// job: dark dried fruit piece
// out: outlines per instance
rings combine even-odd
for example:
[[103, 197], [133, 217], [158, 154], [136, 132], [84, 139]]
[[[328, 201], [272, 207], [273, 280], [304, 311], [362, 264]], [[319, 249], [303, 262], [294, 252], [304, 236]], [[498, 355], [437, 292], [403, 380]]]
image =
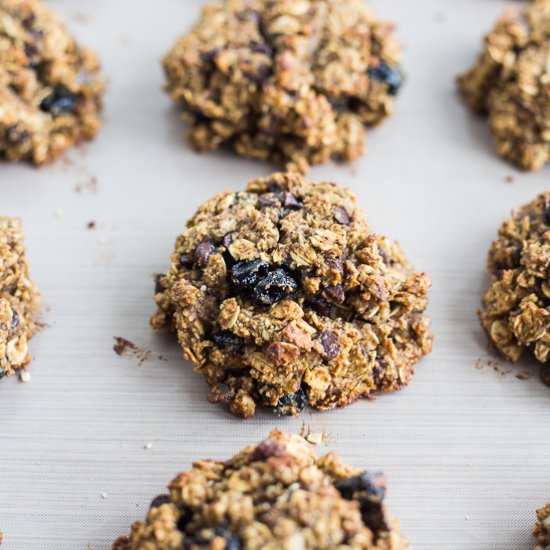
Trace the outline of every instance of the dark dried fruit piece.
[[152, 500], [150, 504], [150, 509], [157, 508], [163, 505], [171, 502], [171, 498], [169, 495], [163, 494], [159, 495]]
[[[191, 536], [186, 536], [184, 542], [183, 550], [195, 550], [215, 548], [221, 550], [241, 550], [241, 545], [240, 540], [234, 534], [227, 530], [222, 528], [215, 528], [213, 529], [207, 529], [203, 530], [198, 533]], [[221, 544], [222, 542], [226, 544], [223, 547]]]
[[395, 66], [391, 67], [381, 60], [377, 67], [370, 67], [367, 71], [367, 75], [372, 79], [384, 83], [388, 86], [388, 93], [391, 95], [396, 95], [403, 84], [404, 78], [403, 72], [399, 66]]
[[47, 112], [55, 116], [69, 113], [73, 111], [76, 105], [78, 99], [78, 95], [61, 86], [57, 86], [51, 94], [42, 100], [40, 107], [42, 111]]
[[319, 338], [324, 351], [324, 356], [329, 359], [335, 357], [339, 354], [341, 347], [337, 334], [331, 331], [321, 332]]
[[274, 411], [277, 416], [296, 416], [301, 413], [307, 404], [307, 396], [301, 387], [297, 392], [285, 395], [279, 399]]
[[257, 301], [266, 305], [272, 305], [277, 303], [296, 292], [298, 288], [297, 282], [281, 267], [269, 273], [265, 278], [260, 280], [254, 291], [254, 296]]
[[234, 351], [238, 351], [243, 348], [244, 344], [244, 340], [230, 331], [228, 330], [224, 330], [217, 333], [212, 336], [213, 341], [218, 347], [226, 349], [230, 349]]
[[334, 209], [334, 219], [339, 223], [343, 225], [348, 225], [351, 221], [351, 217], [349, 213], [345, 207], [343, 206], [336, 206]]
[[284, 202], [283, 204], [286, 209], [293, 210], [300, 210], [303, 206], [301, 202], [293, 195], [290, 193], [286, 192], [284, 195]]
[[345, 292], [343, 286], [340, 284], [337, 285], [328, 287], [325, 288], [324, 293], [326, 297], [339, 304], [345, 303]]
[[267, 275], [269, 270], [269, 264], [261, 260], [257, 259], [255, 260], [237, 262], [231, 269], [231, 280], [234, 285], [241, 289], [252, 290], [257, 285], [259, 281]]
[[199, 267], [203, 269], [207, 266], [209, 257], [216, 251], [215, 245], [211, 241], [207, 240], [200, 243], [195, 250], [194, 257], [195, 262]]
[[194, 259], [193, 255], [189, 254], [181, 254], [179, 258], [179, 260], [180, 264], [184, 267], [192, 267], [194, 263]]

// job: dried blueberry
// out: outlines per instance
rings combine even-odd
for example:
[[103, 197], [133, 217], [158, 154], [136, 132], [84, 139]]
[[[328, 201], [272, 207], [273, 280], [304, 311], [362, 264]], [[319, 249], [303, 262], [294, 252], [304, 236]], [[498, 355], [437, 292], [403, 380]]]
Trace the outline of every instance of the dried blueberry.
[[217, 333], [212, 336], [212, 341], [220, 348], [229, 349], [233, 351], [239, 351], [244, 345], [244, 340], [230, 331], [228, 330], [224, 330]]
[[237, 287], [241, 289], [252, 290], [258, 283], [258, 282], [268, 274], [269, 266], [266, 262], [258, 259], [254, 260], [237, 262], [231, 269], [231, 282]]
[[171, 502], [171, 498], [170, 496], [166, 494], [161, 494], [163, 495], [159, 495], [152, 500], [150, 504], [150, 509], [157, 508], [163, 505]]
[[278, 268], [271, 272], [264, 278], [260, 280], [254, 291], [255, 299], [259, 302], [266, 305], [272, 305], [279, 302], [288, 296], [296, 292], [298, 288], [297, 282], [282, 268]]
[[18, 327], [20, 319], [18, 314], [16, 310], [13, 310], [13, 313], [11, 323], [11, 329], [14, 330]]
[[78, 95], [61, 86], [57, 86], [50, 95], [43, 99], [40, 105], [40, 109], [45, 112], [48, 112], [55, 116], [68, 113], [74, 110], [78, 99]]
[[384, 513], [383, 502], [386, 486], [384, 475], [378, 472], [364, 472], [363, 474], [338, 481], [334, 484], [343, 497], [348, 500], [355, 500], [359, 502], [363, 522], [375, 533], [389, 530]]
[[307, 396], [301, 387], [297, 392], [285, 395], [279, 399], [274, 411], [277, 416], [289, 416], [296, 415], [302, 412], [307, 403]]
[[[225, 543], [223, 550], [241, 550], [241, 545], [240, 540], [234, 534], [227, 530], [222, 528], [214, 528], [212, 529], [205, 529], [192, 536], [186, 536], [185, 539], [183, 549], [186, 550], [195, 550], [195, 548], [212, 548], [211, 543], [216, 539], [222, 539]], [[221, 548], [221, 546], [216, 546], [216, 548]]]
[[199, 267], [203, 269], [207, 266], [209, 257], [215, 252], [216, 248], [214, 244], [210, 240], [205, 240], [198, 245], [195, 250], [194, 255], [194, 259], [196, 263]]
[[403, 72], [399, 66], [390, 67], [388, 64], [381, 60], [377, 67], [370, 67], [367, 71], [367, 75], [374, 80], [385, 83], [388, 87], [388, 93], [391, 95], [396, 95], [403, 83], [404, 79]]

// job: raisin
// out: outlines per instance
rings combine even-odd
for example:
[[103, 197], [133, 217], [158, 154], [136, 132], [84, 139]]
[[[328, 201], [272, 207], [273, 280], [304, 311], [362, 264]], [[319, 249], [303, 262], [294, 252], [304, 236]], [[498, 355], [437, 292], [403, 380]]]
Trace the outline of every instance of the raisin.
[[199, 267], [203, 269], [207, 266], [209, 257], [215, 252], [216, 248], [214, 244], [210, 240], [205, 240], [196, 247], [194, 255], [194, 259], [196, 263]]
[[76, 105], [78, 99], [78, 95], [61, 86], [57, 86], [50, 95], [43, 99], [40, 105], [40, 109], [45, 112], [51, 113], [54, 116], [69, 113], [73, 111]]
[[13, 313], [11, 323], [11, 329], [14, 330], [18, 327], [20, 319], [18, 314], [16, 310], [13, 310]]
[[269, 266], [266, 262], [258, 259], [254, 260], [237, 262], [231, 269], [231, 280], [234, 285], [240, 289], [251, 290], [258, 284], [258, 282], [268, 274]]
[[163, 505], [171, 502], [171, 498], [170, 496], [166, 494], [161, 494], [163, 495], [159, 495], [152, 500], [150, 504], [150, 509], [157, 508]]
[[335, 220], [339, 223], [343, 225], [348, 225], [351, 221], [351, 217], [349, 213], [345, 207], [343, 206], [336, 206], [334, 209], [333, 215]]
[[301, 414], [307, 403], [307, 396], [301, 387], [297, 392], [285, 395], [279, 399], [274, 411], [277, 416], [289, 416]]
[[360, 475], [337, 481], [335, 486], [344, 498], [348, 500], [355, 500], [359, 502], [363, 522], [375, 533], [382, 531], [388, 531], [389, 529], [384, 513], [383, 502], [386, 486], [383, 474], [376, 472], [365, 472]]
[[266, 305], [272, 305], [278, 303], [286, 297], [296, 292], [298, 288], [297, 282], [282, 268], [278, 268], [271, 272], [264, 278], [260, 280], [254, 291], [254, 295], [257, 301]]
[[327, 287], [325, 288], [324, 293], [326, 297], [339, 304], [345, 303], [345, 292], [341, 284], [336, 284], [338, 285]]
[[[227, 530], [222, 528], [216, 528], [212, 529], [205, 529], [192, 536], [185, 536], [183, 550], [194, 550], [197, 548], [214, 548], [212, 544], [216, 539], [217, 543], [221, 538], [225, 544], [222, 550], [241, 550], [241, 545], [240, 541], [234, 534]], [[222, 549], [221, 545], [216, 544], [215, 547]]]
[[332, 308], [331, 304], [327, 302], [324, 298], [316, 295], [310, 295], [305, 302], [305, 306], [313, 310], [318, 314], [325, 317], [329, 317], [331, 313]]
[[229, 349], [233, 351], [239, 351], [244, 345], [244, 340], [230, 331], [228, 330], [224, 330], [217, 333], [212, 336], [213, 342], [220, 348]]
[[388, 86], [388, 93], [391, 95], [396, 95], [403, 84], [404, 78], [403, 72], [399, 66], [390, 67], [388, 64], [381, 60], [377, 67], [370, 67], [367, 71], [367, 75], [372, 79], [384, 83]]
[[327, 331], [321, 333], [319, 337], [321, 344], [323, 348], [325, 357], [330, 359], [336, 357], [339, 353], [341, 348], [337, 334], [331, 331]]

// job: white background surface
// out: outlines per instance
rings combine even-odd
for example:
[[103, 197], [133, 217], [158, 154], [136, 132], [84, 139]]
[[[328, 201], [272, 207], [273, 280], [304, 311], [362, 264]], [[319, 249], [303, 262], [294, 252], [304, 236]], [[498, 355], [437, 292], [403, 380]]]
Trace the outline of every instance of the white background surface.
[[[532, 367], [523, 363], [505, 377], [473, 366], [487, 351], [475, 314], [486, 279], [484, 268], [486, 251], [504, 217], [549, 186], [550, 166], [535, 174], [521, 174], [494, 155], [485, 122], [470, 115], [456, 97], [454, 78], [480, 51], [481, 37], [508, 3], [503, 0], [376, 0], [377, 15], [397, 21], [409, 78], [398, 100], [396, 116], [368, 136], [369, 153], [352, 167], [329, 165], [312, 170], [311, 180], [331, 179], [353, 189], [375, 230], [399, 240], [417, 268], [429, 272], [434, 282], [430, 305], [436, 342], [433, 354], [421, 362], [412, 385], [402, 392], [327, 413], [304, 412], [300, 419], [279, 419], [262, 412], [250, 421], [240, 421], [206, 401], [207, 386], [181, 358], [179, 348], [169, 337], [154, 335], [147, 324], [153, 310], [151, 274], [166, 269], [176, 234], [201, 202], [220, 190], [242, 188], [248, 179], [269, 173], [273, 167], [220, 153], [197, 156], [182, 143], [183, 126], [163, 91], [159, 58], [198, 16], [200, 0], [93, 0], [50, 0], [82, 43], [99, 49], [109, 82], [104, 128], [96, 141], [69, 155], [70, 160], [39, 170], [24, 166], [0, 166], [1, 212], [23, 218], [32, 273], [48, 307], [44, 317], [49, 326], [32, 341], [31, 383], [23, 384], [13, 377], [0, 383], [0, 528], [4, 533], [3, 550], [107, 550], [115, 536], [127, 533], [133, 520], [143, 517], [151, 500], [175, 474], [200, 457], [226, 458], [246, 444], [261, 440], [274, 426], [296, 433], [304, 423], [314, 431], [325, 431], [345, 459], [360, 467], [385, 469], [390, 481], [388, 503], [416, 550], [529, 550], [535, 545], [531, 535], [535, 509], [550, 499], [550, 391], [538, 381], [538, 369], [530, 380], [516, 380], [515, 373]], [[139, 366], [135, 360], [114, 355], [113, 336], [125, 337], [154, 352], [154, 359]], [[97, 193], [77, 193], [74, 188], [95, 176], [99, 183]], [[94, 231], [85, 227], [92, 219], [98, 224]], [[160, 352], [170, 360], [156, 360]]]

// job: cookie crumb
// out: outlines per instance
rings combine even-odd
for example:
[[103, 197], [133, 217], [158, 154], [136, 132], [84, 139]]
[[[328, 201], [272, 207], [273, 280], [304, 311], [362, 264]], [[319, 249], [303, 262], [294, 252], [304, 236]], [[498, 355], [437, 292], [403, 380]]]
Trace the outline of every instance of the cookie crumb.
[[92, 230], [96, 228], [96, 222], [92, 220], [87, 223], [87, 229]]
[[26, 383], [30, 382], [31, 378], [31, 374], [30, 373], [26, 371], [22, 371], [19, 376], [19, 378], [22, 383]]
[[496, 373], [499, 378], [503, 378], [512, 371], [502, 366], [501, 362], [497, 359], [489, 356], [478, 358], [475, 364], [475, 369], [482, 370], [487, 367], [491, 369]]
[[514, 176], [510, 175], [508, 175], [507, 177], [506, 175], [505, 181], [508, 183], [513, 183], [515, 180]]
[[151, 353], [149, 350], [143, 349], [139, 347], [134, 343], [125, 338], [121, 337], [114, 337], [116, 342], [113, 349], [117, 355], [122, 356], [127, 356], [135, 358], [138, 360], [138, 364], [140, 365], [147, 361], [151, 358]]
[[146, 443], [144, 446], [145, 449], [148, 450], [152, 449], [153, 446], [152, 443]]
[[531, 373], [528, 371], [522, 371], [517, 374], [516, 373], [516, 378], [522, 380], [527, 380], [531, 378], [532, 378], [532, 373]]

